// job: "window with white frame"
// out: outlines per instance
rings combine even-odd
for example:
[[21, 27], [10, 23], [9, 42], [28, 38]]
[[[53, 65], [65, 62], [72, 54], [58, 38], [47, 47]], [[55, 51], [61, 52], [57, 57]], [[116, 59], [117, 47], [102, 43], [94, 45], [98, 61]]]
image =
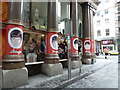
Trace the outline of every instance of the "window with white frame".
[[108, 9], [104, 10], [104, 13], [107, 14], [108, 14]]
[[118, 16], [118, 21], [120, 21], [120, 16]]
[[106, 36], [109, 36], [110, 34], [110, 33], [109, 29], [106, 29]]
[[120, 12], [120, 6], [118, 6], [118, 12]]
[[97, 12], [97, 16], [100, 16], [100, 12]]
[[97, 30], [97, 36], [101, 36], [101, 30]]
[[109, 19], [105, 19], [105, 22], [106, 24], [109, 23]]
[[120, 33], [120, 27], [118, 30], [118, 33]]
[[100, 20], [97, 21], [97, 26], [101, 25], [100, 24]]

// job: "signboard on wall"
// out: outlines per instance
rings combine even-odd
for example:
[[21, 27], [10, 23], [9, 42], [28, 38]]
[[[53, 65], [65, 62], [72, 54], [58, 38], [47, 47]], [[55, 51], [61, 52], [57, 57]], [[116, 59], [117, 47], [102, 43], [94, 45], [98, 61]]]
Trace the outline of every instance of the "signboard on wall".
[[114, 44], [113, 40], [105, 40], [101, 42], [103, 43], [101, 44], [105, 45], [110, 44]]

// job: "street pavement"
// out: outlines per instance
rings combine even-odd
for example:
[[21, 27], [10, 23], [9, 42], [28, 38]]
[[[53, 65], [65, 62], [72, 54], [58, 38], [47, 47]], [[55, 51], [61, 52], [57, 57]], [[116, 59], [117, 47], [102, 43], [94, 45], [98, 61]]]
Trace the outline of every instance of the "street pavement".
[[[90, 75], [80, 80], [79, 80], [71, 85], [70, 85], [65, 88], [118, 88], [118, 56], [108, 56], [108, 59], [104, 59], [105, 61], [106, 63], [106, 61], [110, 62], [109, 64], [103, 67], [101, 67], [103, 68]], [[105, 58], [102, 56], [98, 56], [100, 57], [96, 57], [99, 58]]]
[[58, 75], [51, 77], [49, 77], [45, 75], [41, 74], [29, 77], [28, 82], [28, 84], [17, 88], [47, 88], [51, 89], [56, 88], [54, 89], [61, 88], [65, 88], [63, 89], [70, 88], [68, 89], [73, 88], [118, 88], [118, 56], [108, 56], [108, 59], [104, 59], [104, 57], [105, 56], [101, 55], [96, 58], [96, 63], [94, 64], [87, 65], [83, 64], [81, 69], [81, 73], [79, 77], [79, 69], [72, 69], [72, 76], [71, 80], [68, 80], [68, 70], [69, 69], [65, 68], [64, 67], [63, 74]]

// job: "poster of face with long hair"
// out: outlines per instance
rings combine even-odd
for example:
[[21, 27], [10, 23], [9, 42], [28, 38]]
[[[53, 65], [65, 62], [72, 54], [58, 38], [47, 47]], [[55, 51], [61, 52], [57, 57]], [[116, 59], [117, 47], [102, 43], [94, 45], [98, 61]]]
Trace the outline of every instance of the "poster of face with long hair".
[[71, 40], [71, 53], [78, 53], [78, 38], [76, 37], [72, 37]]
[[46, 53], [49, 54], [58, 54], [58, 34], [56, 33], [49, 33], [47, 34], [46, 45]]
[[89, 40], [86, 40], [84, 43], [85, 50], [86, 49], [90, 49], [91, 43]]
[[73, 41], [73, 45], [74, 49], [78, 50], [78, 38], [75, 38]]
[[58, 49], [58, 39], [57, 41], [58, 36], [59, 35], [55, 34], [51, 36], [50, 40], [50, 44], [53, 50], [54, 49]]
[[84, 44], [83, 42], [84, 48], [84, 52], [88, 52], [87, 53], [91, 52], [91, 40], [89, 39], [84, 39]]

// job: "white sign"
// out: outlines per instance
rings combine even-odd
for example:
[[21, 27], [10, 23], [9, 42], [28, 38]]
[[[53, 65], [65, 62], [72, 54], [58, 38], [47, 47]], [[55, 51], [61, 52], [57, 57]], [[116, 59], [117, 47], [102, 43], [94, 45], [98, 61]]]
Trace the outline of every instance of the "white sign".
[[52, 48], [53, 49], [57, 50], [58, 48], [58, 42], [57, 38], [58, 40], [58, 36], [59, 35], [55, 34], [51, 36], [50, 39], [50, 44]]
[[17, 49], [21, 48], [23, 39], [23, 32], [21, 28], [18, 28], [17, 27], [10, 29], [10, 31], [8, 33], [8, 42], [11, 47]]
[[78, 38], [75, 38], [73, 41], [73, 45], [74, 49], [78, 50]]
[[86, 49], [90, 49], [91, 45], [91, 44], [90, 40], [86, 40], [85, 42], [84, 40], [84, 48]]

